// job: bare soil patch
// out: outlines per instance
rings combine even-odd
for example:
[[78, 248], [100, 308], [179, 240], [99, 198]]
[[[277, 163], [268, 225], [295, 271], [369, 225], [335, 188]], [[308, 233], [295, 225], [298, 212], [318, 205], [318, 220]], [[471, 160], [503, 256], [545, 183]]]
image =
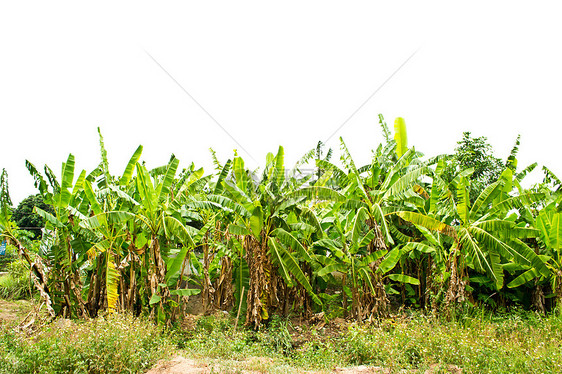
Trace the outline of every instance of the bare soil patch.
[[10, 323], [15, 321], [19, 322], [24, 319], [29, 312], [33, 310], [34, 304], [32, 301], [24, 300], [11, 301], [0, 299], [0, 324], [5, 324]]
[[[253, 374], [270, 372], [275, 366], [272, 359], [265, 357], [252, 357], [243, 361], [231, 361], [225, 360], [217, 362], [191, 359], [180, 356], [176, 356], [171, 360], [158, 363], [158, 364], [145, 374], [199, 374], [222, 373], [232, 373]], [[335, 368], [330, 371], [294, 370], [288, 370], [288, 372], [311, 374], [331, 373], [346, 374], [353, 374], [357, 373], [370, 374], [390, 374], [391, 370], [387, 368], [362, 365], [360, 366], [345, 368]], [[454, 374], [462, 374], [462, 369], [454, 365], [443, 366], [438, 364], [435, 364], [423, 373], [428, 374], [447, 373]], [[398, 373], [408, 374], [416, 372], [411, 370], [403, 370]]]

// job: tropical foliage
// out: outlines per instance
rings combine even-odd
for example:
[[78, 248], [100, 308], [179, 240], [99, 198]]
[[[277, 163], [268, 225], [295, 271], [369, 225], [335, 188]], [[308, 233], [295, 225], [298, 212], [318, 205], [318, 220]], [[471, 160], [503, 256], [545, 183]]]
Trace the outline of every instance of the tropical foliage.
[[[380, 123], [385, 141], [373, 151], [370, 164], [357, 166], [345, 142], [340, 138], [340, 162], [331, 161], [333, 150], [325, 152], [321, 142], [288, 170], [283, 147], [267, 155], [263, 169], [249, 170], [237, 152], [223, 164], [211, 149], [215, 167], [214, 173], [206, 174], [192, 163], [183, 170], [173, 154], [167, 164], [150, 170], [141, 159], [143, 147], [139, 145], [120, 175], [111, 175], [107, 152], [100, 132], [101, 163], [92, 171], [77, 171], [73, 154], [68, 156], [57, 176], [47, 165], [40, 169], [29, 161], [25, 163], [48, 210], [36, 205], [35, 212], [46, 222], [37, 255], [22, 239], [11, 215], [6, 173], [2, 173], [0, 230], [29, 265], [34, 283], [51, 316], [93, 317], [102, 312], [127, 311], [168, 323], [182, 317], [188, 298], [198, 294], [204, 310], [223, 309], [242, 314], [247, 324], [256, 327], [276, 315], [298, 314], [307, 317], [320, 312], [361, 320], [385, 316], [393, 306], [401, 305], [450, 311], [465, 303], [480, 303], [493, 306], [515, 303], [542, 310], [562, 304], [562, 223], [560, 186], [562, 182], [545, 167], [545, 182], [525, 191], [520, 182], [536, 165], [517, 171], [518, 140], [505, 163], [493, 157], [485, 140], [464, 135], [456, 154], [427, 158], [408, 144], [405, 121], [396, 118], [393, 137], [381, 115]], [[470, 160], [470, 151], [479, 156]]]

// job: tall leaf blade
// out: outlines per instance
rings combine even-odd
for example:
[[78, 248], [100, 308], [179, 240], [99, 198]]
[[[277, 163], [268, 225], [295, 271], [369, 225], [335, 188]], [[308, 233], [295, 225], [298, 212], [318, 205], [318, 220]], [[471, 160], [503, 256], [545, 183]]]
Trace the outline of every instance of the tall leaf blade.
[[145, 167], [137, 162], [136, 166], [137, 170], [137, 188], [139, 192], [142, 205], [150, 212], [153, 212], [156, 207], [156, 197], [153, 185], [149, 174]]
[[143, 150], [143, 146], [139, 144], [139, 146], [133, 154], [130, 159], [120, 179], [119, 183], [122, 187], [128, 185], [132, 178], [135, 166], [140, 158], [141, 155]]
[[244, 160], [240, 157], [235, 157], [233, 161], [233, 172], [236, 180], [236, 184], [240, 190], [241, 190], [245, 193], [247, 192], [248, 178], [246, 171], [244, 167]]
[[284, 157], [284, 150], [282, 146], [279, 146], [278, 152], [276, 157], [275, 160], [275, 178], [276, 190], [279, 191], [284, 181], [285, 174]]
[[469, 225], [469, 196], [466, 179], [462, 177], [460, 185], [457, 190], [457, 196], [459, 201], [457, 207], [457, 211], [460, 218], [465, 225]]
[[552, 217], [550, 233], [549, 234], [550, 244], [552, 248], [558, 250], [562, 248], [562, 213], [555, 213]]
[[61, 188], [66, 189], [72, 187], [73, 183], [74, 172], [75, 164], [75, 159], [73, 155], [69, 154], [67, 160], [64, 164], [63, 162], [62, 175], [62, 183]]
[[216, 194], [220, 194], [224, 188], [223, 183], [223, 181], [225, 181], [227, 176], [231, 169], [232, 163], [232, 162], [229, 158], [225, 164], [222, 169], [217, 180], [215, 188], [213, 193]]
[[157, 191], [159, 198], [159, 202], [163, 202], [169, 194], [170, 188], [174, 180], [175, 175], [179, 164], [179, 160], [174, 157], [168, 165], [164, 179], [159, 185]]
[[396, 142], [396, 153], [399, 159], [408, 150], [407, 143], [407, 134], [405, 120], [400, 117], [396, 117], [394, 124], [394, 130], [395, 132], [394, 139]]

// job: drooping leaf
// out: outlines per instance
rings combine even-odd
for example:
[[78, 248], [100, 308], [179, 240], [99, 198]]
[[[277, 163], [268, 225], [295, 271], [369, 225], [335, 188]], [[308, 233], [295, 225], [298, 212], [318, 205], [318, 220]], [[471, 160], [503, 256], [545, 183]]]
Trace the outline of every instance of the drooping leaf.
[[419, 285], [420, 281], [416, 278], [411, 277], [403, 274], [392, 274], [388, 275], [389, 280], [390, 279], [397, 282], [406, 283], [414, 285]]
[[[201, 289], [178, 289], [176, 290], [171, 290], [170, 293], [171, 295], [175, 295], [185, 297], [197, 295], [201, 293]], [[156, 301], [157, 302], [160, 300]]]
[[286, 231], [282, 228], [277, 228], [270, 234], [276, 237], [285, 244], [290, 247], [298, 253], [299, 257], [305, 261], [310, 263], [312, 262], [312, 258], [308, 251], [304, 247], [292, 234]]
[[45, 211], [40, 208], [36, 206], [34, 208], [34, 212], [37, 214], [54, 227], [59, 228], [63, 228], [64, 224], [57, 218], [50, 213]]
[[282, 245], [277, 245], [274, 238], [269, 238], [268, 242], [270, 249], [274, 245], [281, 254], [281, 258], [287, 271], [302, 285], [311, 297], [314, 302], [319, 305], [322, 305], [322, 302], [314, 292], [307, 278], [302, 271], [298, 263], [291, 253], [285, 250]]
[[407, 211], [396, 212], [396, 214], [406, 221], [410, 222], [434, 231], [438, 231], [444, 234], [453, 238], [456, 238], [456, 230], [452, 227], [431, 217], [419, 213]]
[[292, 280], [291, 275], [283, 259], [280, 246], [279, 247], [274, 239], [270, 238], [268, 242], [269, 253], [270, 253], [273, 264], [276, 265], [280, 274], [286, 283], [288, 287], [293, 287], [294, 285]]
[[524, 272], [517, 277], [506, 286], [509, 288], [515, 288], [527, 283], [537, 278], [538, 274], [535, 269], [531, 269]]
[[46, 182], [43, 177], [33, 164], [27, 160], [25, 162], [26, 167], [30, 173], [34, 180], [34, 185], [39, 191], [41, 195], [45, 195], [48, 191], [48, 188]]
[[396, 247], [389, 252], [388, 253], [380, 264], [378, 268], [378, 272], [385, 274], [392, 270], [396, 265], [400, 259], [402, 253], [399, 247]]

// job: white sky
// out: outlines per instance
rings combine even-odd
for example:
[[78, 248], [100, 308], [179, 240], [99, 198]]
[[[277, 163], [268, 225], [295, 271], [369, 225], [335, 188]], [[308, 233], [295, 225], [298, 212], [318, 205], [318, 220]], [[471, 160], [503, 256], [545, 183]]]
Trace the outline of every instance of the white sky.
[[[429, 156], [453, 151], [464, 130], [489, 139], [499, 157], [506, 158], [518, 133], [522, 136], [518, 165], [525, 166], [537, 160], [562, 176], [559, 157], [562, 119], [562, 23], [557, 2], [470, 2], [465, 6], [447, 3], [349, 1], [207, 2], [126, 3], [98, 3], [89, 7], [72, 2], [0, 4], [0, 167], [7, 168], [14, 205], [36, 190], [23, 162], [28, 159], [41, 169], [45, 163], [58, 173], [69, 152], [75, 155], [78, 169], [92, 170], [100, 160], [96, 126], [101, 126], [113, 173], [120, 174], [137, 145], [144, 145], [143, 159], [152, 167], [166, 163], [173, 152], [185, 168], [192, 161], [212, 172], [209, 147], [213, 147], [224, 162], [237, 147], [250, 166], [263, 165], [266, 153], [284, 145], [288, 167], [319, 140], [326, 140], [414, 51], [419, 50], [328, 143], [338, 150], [341, 135], [359, 164], [369, 161], [370, 150], [383, 141], [377, 117], [382, 112], [391, 128], [397, 115], [406, 118], [409, 143]], [[148, 51], [257, 161], [242, 152], [236, 143], [147, 55]]]

